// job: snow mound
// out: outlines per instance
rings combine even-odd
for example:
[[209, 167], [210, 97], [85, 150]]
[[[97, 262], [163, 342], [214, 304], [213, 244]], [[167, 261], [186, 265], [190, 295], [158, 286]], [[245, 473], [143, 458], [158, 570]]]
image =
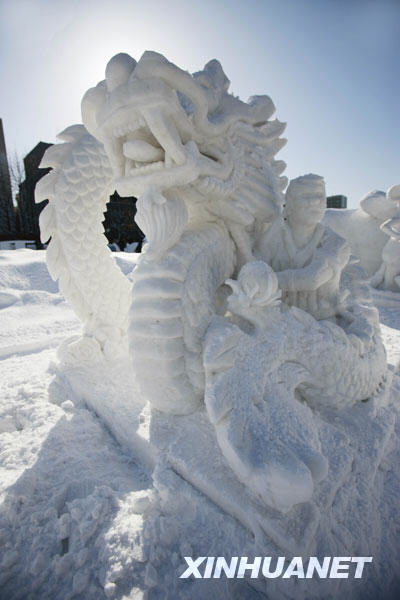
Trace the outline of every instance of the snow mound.
[[[105, 369], [98, 365], [87, 371], [61, 368], [56, 359], [56, 348], [63, 339], [79, 333], [79, 323], [46, 272], [44, 252], [28, 250], [0, 251], [0, 547], [0, 600], [81, 598], [87, 600], [148, 598], [171, 600], [214, 600], [277, 598], [315, 599], [332, 598], [374, 600], [395, 595], [397, 566], [399, 562], [400, 424], [397, 418], [400, 393], [400, 310], [396, 299], [381, 291], [376, 297], [380, 310], [382, 329], [393, 379], [391, 398], [381, 420], [373, 422], [375, 444], [370, 445], [371, 431], [360, 432], [361, 412], [352, 411], [345, 420], [346, 435], [353, 450], [354, 459], [347, 463], [340, 446], [348, 443], [342, 434], [337, 434], [336, 484], [321, 484], [312, 510], [305, 504], [297, 508], [297, 520], [268, 514], [268, 530], [258, 526], [259, 508], [255, 501], [244, 509], [240, 499], [241, 489], [219, 454], [203, 415], [174, 418], [152, 414], [136, 391], [128, 363], [117, 363]], [[374, 555], [374, 562], [362, 580], [267, 580], [238, 579], [182, 580], [178, 577], [185, 569], [184, 556], [290, 556], [290, 552], [323, 556]], [[134, 254], [116, 255], [120, 268], [128, 275], [137, 258]], [[186, 458], [195, 445], [191, 464]]]

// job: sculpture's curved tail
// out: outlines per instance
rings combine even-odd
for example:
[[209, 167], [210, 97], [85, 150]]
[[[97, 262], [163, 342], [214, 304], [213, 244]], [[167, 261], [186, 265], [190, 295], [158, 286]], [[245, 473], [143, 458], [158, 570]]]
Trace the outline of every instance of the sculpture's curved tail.
[[102, 224], [103, 216], [112, 186], [112, 171], [102, 145], [86, 131], [83, 125], [75, 125], [68, 128], [58, 136], [67, 143], [53, 145], [47, 150], [41, 163], [41, 167], [52, 167], [52, 171], [39, 181], [36, 187], [36, 203], [49, 198], [49, 203], [40, 215], [41, 238], [44, 242], [51, 238], [47, 251], [47, 265], [53, 279], [58, 280], [60, 290], [84, 325], [85, 334], [96, 339], [105, 352], [120, 343], [120, 339], [126, 333], [131, 284], [117, 266], [108, 247]]

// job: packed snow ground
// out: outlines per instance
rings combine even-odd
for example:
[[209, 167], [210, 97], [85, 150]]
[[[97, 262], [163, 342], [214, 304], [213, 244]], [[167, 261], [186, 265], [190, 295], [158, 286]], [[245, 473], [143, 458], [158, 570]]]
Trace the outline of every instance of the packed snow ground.
[[[156, 490], [149, 472], [119, 446], [107, 428], [62, 377], [57, 367], [56, 348], [64, 338], [80, 333], [79, 322], [58, 292], [46, 269], [44, 252], [30, 250], [0, 251], [0, 600], [26, 599], [61, 600], [71, 598], [98, 599], [169, 598], [206, 599], [259, 599], [264, 597], [245, 581], [182, 581], [177, 577], [184, 569], [183, 556], [216, 555], [246, 555], [252, 548], [248, 531], [177, 476], [159, 469], [155, 476]], [[400, 462], [396, 435], [381, 469], [381, 478], [386, 477], [387, 499], [385, 521], [391, 523], [390, 540], [400, 536], [399, 475], [392, 467]], [[397, 372], [400, 355], [400, 305], [389, 294], [378, 294], [383, 334], [388, 353], [388, 362]], [[326, 580], [323, 593], [315, 581], [309, 592], [299, 587], [298, 598], [336, 597], [338, 580]], [[393, 578], [393, 566], [400, 558], [399, 550], [390, 543], [382, 551], [380, 568], [388, 580]], [[271, 582], [271, 599], [296, 595], [296, 583], [287, 581], [287, 596]], [[121, 269], [127, 274], [132, 268], [136, 255], [122, 253], [116, 256]], [[160, 514], [157, 496], [170, 493], [172, 488], [176, 494], [167, 498], [171, 511]], [[380, 597], [372, 583], [368, 589], [359, 588], [359, 597], [371, 599]], [[346, 555], [345, 541], [338, 554]], [[176, 522], [175, 514], [181, 515], [182, 525]], [[232, 541], [228, 550], [224, 545], [228, 538]]]
[[[0, 253], [0, 355], [3, 359], [0, 363], [0, 474], [2, 502], [0, 510], [0, 596], [3, 600], [14, 598], [67, 598], [72, 597], [99, 598], [106, 597], [119, 573], [123, 573], [126, 579], [139, 584], [143, 580], [140, 535], [143, 517], [135, 513], [135, 502], [142, 502], [151, 483], [150, 477], [123, 452], [97, 418], [57, 379], [52, 365], [57, 356], [55, 348], [64, 338], [79, 332], [79, 322], [57, 291], [47, 272], [43, 251], [19, 250]], [[118, 259], [123, 270], [131, 270], [132, 255], [127, 254]]]

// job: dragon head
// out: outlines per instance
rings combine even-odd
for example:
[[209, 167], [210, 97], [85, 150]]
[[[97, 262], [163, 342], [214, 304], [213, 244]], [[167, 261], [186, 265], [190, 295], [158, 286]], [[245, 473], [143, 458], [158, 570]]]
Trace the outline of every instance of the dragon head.
[[111, 59], [106, 68], [105, 79], [86, 93], [82, 101], [82, 115], [85, 126], [92, 135], [102, 142], [113, 168], [116, 189], [123, 196], [170, 198], [171, 192], [191, 215], [191, 205], [199, 204], [218, 217], [247, 227], [261, 218], [269, 220], [278, 212], [282, 202], [281, 193], [287, 182], [286, 177], [279, 177], [286, 165], [281, 161], [275, 161], [274, 156], [287, 141], [279, 137], [285, 126], [277, 120], [269, 121], [276, 108], [268, 96], [254, 96], [246, 103], [228, 92], [230, 83], [218, 61], [213, 60], [207, 63], [203, 70], [192, 75], [174, 65], [159, 53], [146, 51], [138, 62], [126, 54], [118, 54]]

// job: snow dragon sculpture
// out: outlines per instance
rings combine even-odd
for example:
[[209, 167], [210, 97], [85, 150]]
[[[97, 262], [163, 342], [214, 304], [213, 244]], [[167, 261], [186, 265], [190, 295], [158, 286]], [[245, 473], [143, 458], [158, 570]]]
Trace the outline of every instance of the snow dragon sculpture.
[[[66, 142], [48, 149], [41, 165], [54, 168], [36, 187], [36, 201], [51, 200], [39, 219], [44, 241], [51, 236], [47, 257], [49, 271], [84, 324], [84, 337], [63, 346], [64, 357], [93, 355], [94, 359], [125, 352], [129, 341], [134, 373], [143, 394], [156, 409], [174, 414], [188, 414], [201, 407], [204, 399], [222, 451], [238, 477], [269, 505], [287, 510], [291, 505], [309, 498], [313, 479], [320, 480], [326, 473], [326, 463], [309, 422], [298, 415], [309, 410], [302, 402], [320, 410], [348, 405], [371, 397], [383, 384], [386, 372], [385, 353], [380, 339], [378, 319], [354, 265], [344, 268], [349, 254], [341, 242], [328, 272], [323, 263], [318, 275], [326, 292], [315, 290], [307, 298], [320, 302], [315, 318], [295, 306], [292, 275], [270, 273], [265, 262], [268, 232], [282, 229], [282, 208], [287, 180], [282, 174], [286, 164], [274, 158], [286, 141], [280, 137], [286, 125], [271, 117], [276, 109], [268, 96], [254, 96], [246, 103], [228, 92], [229, 82], [217, 60], [210, 61], [201, 72], [190, 75], [154, 52], [145, 52], [138, 63], [126, 53], [115, 56], [107, 65], [105, 79], [85, 94], [82, 103], [83, 125], [72, 126], [59, 136]], [[117, 270], [100, 227], [106, 199], [115, 188], [121, 196], [138, 196], [136, 220], [148, 239], [132, 275], [132, 284]], [[237, 395], [229, 402], [229, 389], [240, 376], [240, 368], [251, 369], [243, 349], [262, 348], [270, 380], [261, 375], [257, 403], [262, 402], [262, 410], [254, 409], [253, 400]], [[297, 430], [296, 440], [278, 441], [279, 431], [267, 425], [268, 418], [277, 424], [280, 409]], [[304, 263], [311, 260], [315, 248], [333, 237], [321, 227], [312, 235], [310, 257], [299, 251]], [[273, 331], [272, 340], [282, 331], [275, 359], [268, 363], [272, 350], [267, 337]], [[265, 301], [255, 302], [257, 317], [252, 308], [259, 284], [268, 288]], [[339, 308], [321, 309], [328, 293], [337, 299]], [[280, 302], [276, 276], [289, 308], [269, 307]], [[267, 445], [260, 442], [263, 429], [271, 434]], [[248, 419], [249, 427], [238, 426], [238, 417]], [[289, 373], [284, 391], [280, 383], [284, 373]], [[235, 304], [235, 294], [241, 285], [246, 285]], [[220, 373], [229, 371], [229, 376], [222, 385]], [[283, 444], [287, 450], [266, 455]], [[354, 300], [344, 302], [350, 288]], [[325, 356], [320, 364], [314, 364], [321, 353]], [[285, 396], [282, 408], [276, 398]], [[222, 330], [214, 324], [223, 321]], [[244, 445], [243, 435], [250, 436]]]

